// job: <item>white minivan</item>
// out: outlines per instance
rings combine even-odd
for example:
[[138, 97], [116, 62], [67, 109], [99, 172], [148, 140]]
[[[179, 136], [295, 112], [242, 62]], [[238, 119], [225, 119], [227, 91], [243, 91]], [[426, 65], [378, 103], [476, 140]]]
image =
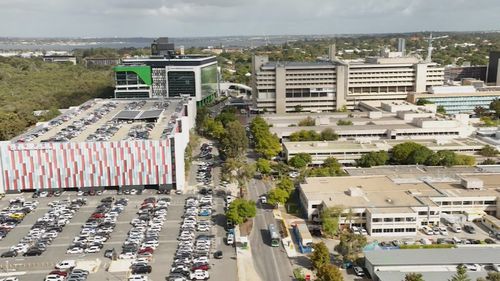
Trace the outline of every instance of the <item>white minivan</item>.
[[454, 223], [451, 228], [454, 231], [452, 232], [458, 233], [462, 232], [462, 229], [460, 225], [456, 223]]

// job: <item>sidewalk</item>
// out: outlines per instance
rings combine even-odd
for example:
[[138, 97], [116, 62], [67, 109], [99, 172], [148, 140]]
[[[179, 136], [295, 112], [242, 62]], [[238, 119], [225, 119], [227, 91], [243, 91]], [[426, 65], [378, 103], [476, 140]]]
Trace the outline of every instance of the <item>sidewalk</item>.
[[236, 248], [238, 276], [238, 281], [262, 281], [255, 269], [255, 264], [254, 266], [252, 255], [250, 241], [248, 241], [247, 247], [245, 250], [237, 245], [240, 245], [239, 241], [241, 240], [238, 226], [235, 230], [235, 234]]

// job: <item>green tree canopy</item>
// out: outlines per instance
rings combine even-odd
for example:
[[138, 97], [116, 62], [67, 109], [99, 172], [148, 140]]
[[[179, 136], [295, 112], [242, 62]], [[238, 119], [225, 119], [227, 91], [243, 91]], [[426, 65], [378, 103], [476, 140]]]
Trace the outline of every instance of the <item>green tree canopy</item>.
[[325, 208], [321, 211], [320, 216], [322, 224], [323, 233], [330, 237], [337, 235], [339, 228], [339, 220], [340, 216], [343, 211], [344, 208], [340, 206], [336, 206], [336, 207]]
[[255, 217], [256, 213], [256, 205], [254, 201], [245, 200], [240, 198], [233, 201], [226, 212], [227, 218], [233, 222], [238, 225], [244, 222], [250, 218]]
[[344, 126], [353, 125], [352, 121], [348, 120], [338, 120], [337, 123], [338, 126]]
[[422, 274], [418, 273], [409, 273], [405, 275], [405, 277], [404, 281], [424, 281]]
[[330, 262], [330, 254], [328, 249], [325, 243], [324, 242], [320, 242], [313, 245], [313, 251], [310, 257], [312, 264], [313, 268], [317, 270], [325, 265], [329, 264]]
[[471, 281], [467, 273], [467, 269], [463, 265], [459, 265], [457, 268], [457, 271], [455, 275], [453, 275], [451, 279], [448, 280], [450, 281]]
[[498, 155], [499, 153], [499, 151], [495, 148], [489, 145], [485, 145], [479, 152], [479, 153], [481, 156], [490, 157], [494, 157]]
[[317, 275], [318, 279], [316, 280], [321, 281], [344, 281], [343, 276], [339, 268], [334, 265], [330, 264], [327, 264], [318, 269]]
[[337, 251], [342, 255], [345, 261], [355, 261], [358, 257], [367, 243], [367, 240], [365, 236], [360, 234], [356, 234], [349, 232], [345, 232], [340, 235], [340, 242], [337, 247]]
[[259, 158], [256, 163], [256, 170], [261, 173], [265, 175], [269, 175], [270, 174], [272, 170], [271, 168], [271, 164], [269, 160], [261, 158]]
[[413, 164], [410, 159], [411, 154], [415, 151], [428, 149], [425, 146], [418, 144], [414, 142], [405, 142], [394, 146], [391, 151], [392, 153], [392, 160], [397, 164]]
[[309, 116], [307, 117], [306, 118], [299, 121], [298, 126], [315, 126], [316, 123], [314, 118], [313, 118]]
[[500, 101], [499, 99], [495, 99], [495, 100], [491, 102], [489, 108], [494, 112], [497, 119], [500, 117]]
[[255, 151], [263, 156], [268, 159], [273, 158], [281, 152], [282, 148], [280, 141], [276, 134], [272, 134], [269, 129], [269, 125], [267, 123], [264, 119], [260, 117], [255, 117], [252, 121], [250, 125], [250, 129], [254, 138], [255, 142]]
[[286, 190], [279, 188], [272, 188], [268, 193], [268, 200], [269, 204], [273, 205], [280, 204], [285, 204], [288, 200], [290, 195], [289, 194]]
[[295, 190], [294, 182], [287, 176], [285, 177], [284, 177], [276, 184], [277, 188], [279, 188], [286, 191], [289, 195], [290, 194]]
[[221, 136], [220, 145], [220, 151], [224, 158], [239, 158], [245, 155], [248, 145], [248, 141], [245, 130], [239, 121], [233, 121], [228, 123], [225, 127], [225, 133]]
[[312, 162], [312, 157], [307, 153], [298, 153], [289, 160], [289, 165], [296, 168], [303, 168], [307, 166], [308, 164]]
[[290, 141], [316, 141], [321, 140], [321, 135], [316, 132], [312, 130], [301, 130], [291, 134], [289, 137]]
[[376, 152], [370, 152], [366, 154], [364, 154], [361, 158], [356, 161], [357, 165], [363, 167], [369, 167], [376, 166], [385, 165], [389, 159], [389, 154], [385, 151], [380, 151]]
[[322, 131], [321, 130], [320, 136], [320, 140], [325, 141], [333, 141], [338, 140], [339, 137], [332, 128], [327, 128]]

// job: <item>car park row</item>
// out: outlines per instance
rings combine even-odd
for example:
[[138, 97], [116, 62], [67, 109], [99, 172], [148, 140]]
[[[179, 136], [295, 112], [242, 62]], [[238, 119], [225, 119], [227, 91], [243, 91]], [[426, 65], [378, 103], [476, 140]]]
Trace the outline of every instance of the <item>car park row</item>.
[[34, 210], [38, 205], [38, 201], [30, 201], [26, 202], [24, 198], [20, 197], [15, 199], [10, 200], [9, 206], [3, 209], [0, 213], [0, 240], [2, 239], [25, 218], [26, 215]]
[[151, 263], [154, 252], [159, 245], [159, 236], [166, 219], [168, 207], [171, 201], [169, 197], [164, 197], [157, 199], [153, 197], [149, 197], [143, 201], [137, 213], [138, 217], [131, 221], [132, 226], [125, 241], [122, 246], [122, 250], [118, 257], [120, 259], [131, 259], [131, 264], [130, 269], [132, 274], [127, 279], [131, 281], [145, 281], [150, 279], [145, 274], [151, 273], [152, 269]]
[[[209, 279], [210, 275], [208, 271], [210, 269], [209, 258], [211, 254], [212, 244], [212, 237], [210, 233], [213, 226], [211, 220], [206, 218], [211, 217], [212, 209], [212, 195], [205, 195], [198, 199], [194, 197], [190, 197], [186, 199], [184, 213], [178, 238], [179, 242], [172, 265], [171, 274], [167, 278], [168, 281], [205, 280]], [[223, 258], [220, 252], [217, 258]]]
[[66, 254], [98, 253], [102, 249], [104, 242], [108, 240], [116, 225], [116, 222], [119, 215], [128, 203], [128, 199], [123, 198], [116, 200], [112, 197], [103, 198], [100, 203], [84, 224], [78, 236], [76, 236], [68, 248]]
[[23, 254], [23, 256], [38, 256], [42, 254], [63, 229], [64, 226], [68, 224], [75, 214], [82, 206], [86, 204], [86, 200], [79, 198], [80, 199], [55, 201], [49, 203], [48, 206], [50, 207], [49, 211], [36, 221], [30, 229], [29, 233], [22, 238], [17, 245], [12, 246], [9, 251], [2, 254], [2, 257], [14, 257], [19, 254]]

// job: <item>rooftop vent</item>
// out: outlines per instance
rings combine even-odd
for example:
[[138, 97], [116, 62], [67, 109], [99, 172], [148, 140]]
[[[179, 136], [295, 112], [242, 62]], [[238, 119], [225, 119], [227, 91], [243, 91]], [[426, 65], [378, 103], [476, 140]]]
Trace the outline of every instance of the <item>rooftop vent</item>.
[[462, 178], [461, 180], [461, 184], [464, 188], [469, 189], [483, 189], [484, 184], [482, 180], [478, 178]]
[[386, 200], [385, 201], [390, 204], [393, 204], [394, 203], [392, 199], [390, 198], [386, 198]]
[[353, 187], [349, 188], [347, 192], [349, 196], [354, 197], [360, 197], [364, 195], [362, 190], [361, 190], [360, 186], [356, 187]]

